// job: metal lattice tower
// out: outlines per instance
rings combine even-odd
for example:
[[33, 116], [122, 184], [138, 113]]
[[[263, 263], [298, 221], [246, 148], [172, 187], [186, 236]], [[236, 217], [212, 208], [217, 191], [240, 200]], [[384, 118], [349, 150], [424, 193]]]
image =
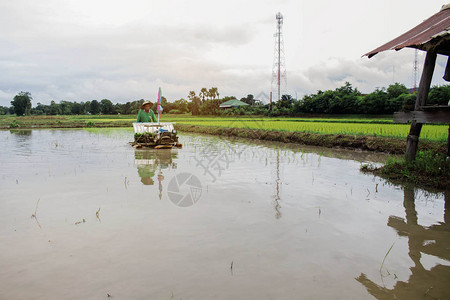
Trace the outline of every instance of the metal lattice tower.
[[284, 44], [282, 32], [283, 18], [282, 14], [279, 11], [276, 15], [277, 24], [276, 31], [274, 35], [275, 39], [275, 46], [273, 66], [272, 75], [272, 91], [274, 91], [277, 96], [276, 101], [281, 100], [282, 92], [286, 87], [287, 83], [285, 63]]
[[413, 68], [413, 91], [416, 92], [417, 90], [417, 81], [418, 63], [418, 49], [415, 49], [415, 54]]

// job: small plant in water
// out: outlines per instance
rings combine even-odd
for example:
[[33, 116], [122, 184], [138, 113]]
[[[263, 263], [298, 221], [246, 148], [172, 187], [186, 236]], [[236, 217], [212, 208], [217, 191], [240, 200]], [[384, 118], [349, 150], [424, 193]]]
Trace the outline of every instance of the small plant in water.
[[394, 242], [389, 249], [383, 259], [382, 263], [380, 267], [380, 274], [381, 274], [384, 263], [386, 258], [389, 254], [393, 247], [395, 243], [396, 242]]
[[41, 226], [37, 218], [37, 212], [40, 199], [40, 197], [37, 201], [36, 205], [35, 212], [36, 213], [32, 214], [31, 218], [33, 218], [37, 221], [36, 222], [41, 229]]
[[96, 212], [96, 216], [99, 221], [100, 221], [99, 213], [101, 208], [99, 208]]
[[75, 225], [82, 224], [80, 223], [85, 223], [86, 221], [83, 217], [82, 221], [75, 222]]

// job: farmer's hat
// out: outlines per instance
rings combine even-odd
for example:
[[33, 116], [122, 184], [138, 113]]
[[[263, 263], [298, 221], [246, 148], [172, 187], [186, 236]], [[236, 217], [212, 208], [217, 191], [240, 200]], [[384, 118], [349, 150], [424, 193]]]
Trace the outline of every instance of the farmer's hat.
[[141, 106], [141, 109], [144, 109], [144, 106], [147, 104], [153, 105], [152, 104], [150, 101], [144, 101]]

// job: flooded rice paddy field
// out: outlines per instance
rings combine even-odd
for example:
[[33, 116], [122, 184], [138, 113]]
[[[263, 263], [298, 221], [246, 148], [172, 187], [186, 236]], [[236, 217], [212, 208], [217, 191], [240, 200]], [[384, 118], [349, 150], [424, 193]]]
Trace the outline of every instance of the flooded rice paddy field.
[[418, 189], [392, 186], [381, 179], [358, 171], [362, 162], [383, 162], [387, 157], [370, 153], [238, 140], [186, 134], [179, 135], [184, 148], [175, 150], [144, 150], [131, 148], [128, 144], [134, 134], [128, 129], [0, 131], [0, 299], [325, 299], [450, 299], [450, 250], [449, 211], [450, 195], [442, 193], [430, 194]]

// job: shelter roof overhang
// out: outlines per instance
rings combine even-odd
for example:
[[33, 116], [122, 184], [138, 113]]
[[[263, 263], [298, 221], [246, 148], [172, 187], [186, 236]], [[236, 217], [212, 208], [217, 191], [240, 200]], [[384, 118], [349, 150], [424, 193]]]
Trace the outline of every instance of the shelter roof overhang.
[[363, 55], [370, 58], [380, 52], [388, 50], [395, 50], [397, 51], [406, 47], [410, 48], [414, 48], [426, 51], [432, 50], [444, 55], [450, 55], [450, 4], [448, 4], [443, 6], [441, 10], [415, 27], [389, 42]]

